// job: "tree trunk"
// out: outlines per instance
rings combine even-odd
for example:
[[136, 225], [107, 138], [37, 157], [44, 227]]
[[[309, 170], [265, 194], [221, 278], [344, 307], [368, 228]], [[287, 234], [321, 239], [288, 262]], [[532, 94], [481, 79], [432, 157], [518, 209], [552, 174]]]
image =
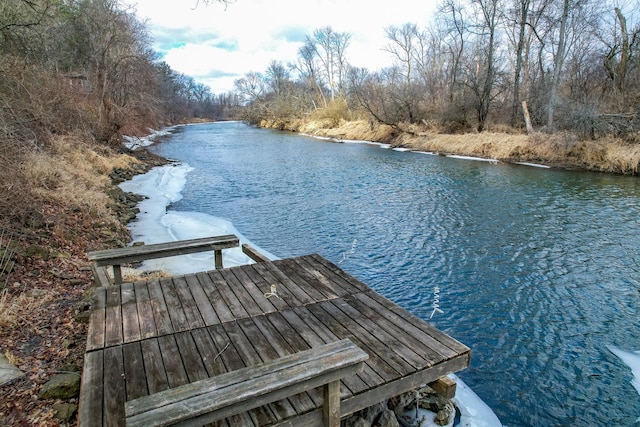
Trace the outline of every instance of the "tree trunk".
[[529, 134], [533, 133], [533, 129], [526, 101], [522, 101], [522, 107], [524, 118], [525, 121], [527, 134]]
[[563, 5], [563, 10], [560, 23], [559, 41], [555, 59], [554, 60], [554, 67], [550, 91], [550, 96], [548, 110], [547, 126], [549, 130], [553, 130], [554, 126], [554, 115], [558, 97], [557, 93], [564, 60], [566, 40], [567, 24], [570, 6], [570, 0], [564, 0]]
[[514, 84], [512, 106], [512, 112], [511, 123], [514, 127], [518, 122], [519, 113], [518, 112], [519, 108], [521, 71], [523, 62], [523, 55], [525, 39], [525, 33], [527, 22], [527, 18], [529, 10], [530, 0], [520, 0], [520, 16], [518, 40], [516, 48], [516, 60], [514, 76]]

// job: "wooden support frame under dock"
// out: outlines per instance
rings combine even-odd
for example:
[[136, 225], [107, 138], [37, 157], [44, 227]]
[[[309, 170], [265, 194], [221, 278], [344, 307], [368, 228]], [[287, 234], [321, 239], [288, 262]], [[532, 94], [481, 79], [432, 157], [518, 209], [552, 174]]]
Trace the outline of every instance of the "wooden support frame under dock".
[[[348, 345], [355, 347], [351, 364], [355, 370], [346, 373], [324, 389], [293, 388], [291, 394], [275, 395], [278, 400], [267, 399], [257, 409], [240, 405], [240, 412], [219, 412], [226, 417], [215, 422], [222, 426], [266, 426], [335, 425], [340, 418], [431, 382], [469, 366], [470, 349], [377, 293], [323, 257], [315, 254], [275, 261], [259, 258], [262, 262], [224, 269], [97, 288], [91, 313], [80, 400], [79, 425], [125, 425], [126, 410], [137, 402], [153, 400], [171, 390], [182, 398], [197, 389], [196, 394], [233, 372], [249, 369], [270, 369], [288, 358], [302, 358], [305, 362], [299, 365], [304, 372], [306, 361], [331, 353], [327, 347], [349, 339]], [[287, 378], [294, 374], [287, 370], [280, 378]], [[318, 377], [325, 373], [314, 368]], [[336, 398], [339, 409], [335, 412]]]

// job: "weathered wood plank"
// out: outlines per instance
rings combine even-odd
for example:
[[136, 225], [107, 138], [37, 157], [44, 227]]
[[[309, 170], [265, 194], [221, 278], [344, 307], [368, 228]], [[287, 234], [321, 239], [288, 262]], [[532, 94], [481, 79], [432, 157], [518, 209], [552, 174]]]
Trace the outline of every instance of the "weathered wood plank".
[[216, 314], [220, 321], [223, 322], [233, 321], [234, 317], [225, 301], [224, 301], [211, 277], [208, 273], [198, 273], [196, 275]]
[[96, 286], [101, 287], [107, 287], [111, 285], [111, 281], [107, 273], [105, 267], [99, 267], [92, 263], [91, 269], [92, 267], [92, 272]]
[[258, 314], [268, 313], [277, 311], [270, 298], [265, 297], [266, 293], [270, 292], [270, 286], [263, 291], [258, 287], [251, 276], [246, 271], [254, 271], [243, 268], [232, 268], [227, 270], [235, 276], [243, 288], [251, 297], [254, 302], [253, 305], [257, 307]]
[[261, 253], [256, 249], [246, 243], [241, 245], [242, 251], [245, 254], [254, 261], [259, 262], [266, 262], [271, 260], [266, 256]]
[[281, 271], [277, 268], [273, 262], [264, 262], [253, 264], [253, 268], [270, 284], [277, 284], [277, 292], [281, 299], [290, 307], [302, 305], [312, 302], [312, 301], [306, 294], [302, 294], [302, 299], [295, 293], [299, 287]]
[[352, 294], [358, 291], [363, 292], [371, 289], [365, 284], [351, 275], [347, 272], [325, 258], [317, 254], [312, 254], [307, 256], [322, 265], [328, 270], [333, 272], [343, 280], [349, 283], [354, 289], [348, 292]]
[[[254, 316], [263, 314], [263, 312], [255, 301], [248, 292], [244, 285], [230, 269], [219, 271], [222, 277], [228, 285], [229, 290], [233, 293], [246, 312], [248, 316]], [[264, 296], [262, 296], [263, 300]]]
[[[404, 323], [413, 325], [416, 329], [411, 329], [411, 333], [414, 333], [417, 339], [421, 340], [431, 348], [437, 351], [446, 358], [470, 351], [470, 349], [453, 338], [397, 305], [376, 292], [370, 291], [366, 293], [354, 295], [355, 297], [383, 313], [391, 320], [396, 322], [401, 321]], [[370, 302], [375, 301], [377, 305]]]
[[343, 296], [364, 291], [363, 283], [359, 282], [355, 285], [350, 282], [340, 273], [344, 272], [336, 265], [321, 257], [312, 255], [306, 255], [308, 256], [299, 257], [296, 261], [301, 263], [305, 263], [313, 267], [322, 274], [327, 277], [332, 288], [338, 296]]
[[206, 328], [208, 331], [213, 341], [219, 356], [223, 360], [226, 370], [229, 371], [236, 370], [246, 366], [241, 357], [238, 353], [230, 338], [225, 331], [224, 324], [219, 324]]
[[[320, 304], [324, 310], [328, 312], [335, 320], [336, 323], [339, 323], [353, 334], [358, 336], [358, 339], [366, 345], [368, 351], [373, 351], [384, 361], [402, 376], [415, 372], [416, 368], [406, 361], [397, 351], [393, 344], [388, 344], [382, 341], [378, 335], [382, 332], [376, 328], [375, 322], [371, 322], [368, 329], [364, 328], [348, 315], [339, 309], [338, 304], [333, 304], [333, 300]], [[339, 304], [344, 304], [341, 300]]]
[[150, 301], [153, 312], [155, 324], [157, 329], [158, 335], [163, 335], [171, 333], [174, 331], [168, 311], [160, 283], [161, 282], [157, 279], [147, 282], [150, 297]]
[[89, 261], [93, 261], [97, 266], [116, 265], [120, 264], [141, 262], [146, 260], [202, 252], [212, 250], [220, 250], [239, 246], [239, 239], [233, 235], [225, 235], [223, 236], [218, 236], [145, 245], [134, 246], [123, 248], [112, 249], [93, 251], [87, 254]]
[[184, 277], [202, 318], [206, 326], [212, 325], [220, 322], [220, 321], [214, 310], [212, 305], [203, 289], [201, 284], [196, 275], [191, 274]]
[[[341, 339], [316, 319], [314, 315], [305, 308], [300, 308], [293, 310], [289, 310], [278, 313], [286, 322], [282, 322], [275, 316], [270, 316], [269, 319], [275, 325], [278, 330], [284, 331], [287, 337], [299, 337], [303, 339], [309, 347], [316, 347], [328, 342], [332, 342]], [[368, 361], [364, 366], [363, 371], [354, 376], [345, 377], [342, 381], [346, 387], [345, 396], [347, 391], [353, 394], [358, 393], [367, 388], [368, 384], [362, 378], [375, 378], [369, 382], [371, 385], [380, 384], [384, 380], [372, 370]], [[305, 348], [301, 346], [295, 348], [298, 352]]]
[[103, 371], [103, 354], [100, 350], [86, 353], [84, 363], [81, 382], [79, 411], [78, 413], [79, 427], [85, 427], [102, 426], [104, 394]]
[[122, 311], [123, 333], [123, 341], [124, 343], [140, 340], [141, 336], [136, 298], [133, 283], [126, 283], [121, 285]]
[[174, 287], [182, 305], [188, 325], [188, 329], [193, 329], [205, 326], [205, 323], [201, 315], [196, 302], [192, 294], [185, 278], [181, 276], [176, 276], [173, 280]]
[[[267, 362], [276, 359], [280, 356], [253, 321], [252, 319], [239, 319], [238, 324], [252, 344], [263, 362]], [[306, 394], [306, 393], [304, 394], [291, 397], [287, 399], [297, 413], [305, 412], [316, 407], [312, 399]]]
[[322, 303], [307, 305], [308, 310], [327, 328], [333, 332], [337, 336], [341, 338], [349, 338], [359, 347], [368, 353], [372, 355], [368, 363], [372, 370], [386, 381], [389, 381], [397, 377], [398, 372], [390, 366], [387, 362], [380, 358], [377, 352], [368, 348], [368, 342], [365, 342], [340, 323], [336, 321], [335, 317], [324, 310], [321, 306]]
[[157, 329], [155, 323], [153, 312], [153, 308], [150, 299], [149, 291], [146, 282], [136, 282], [134, 285], [136, 296], [136, 301], [139, 323], [140, 333], [141, 339], [157, 336]]
[[141, 349], [143, 356], [147, 386], [149, 394], [157, 393], [157, 392], [165, 390], [169, 388], [169, 383], [163, 361], [161, 350], [159, 344], [158, 339], [150, 339], [141, 341]]
[[126, 380], [126, 400], [131, 400], [148, 394], [147, 382], [145, 376], [145, 369], [140, 342], [136, 342], [123, 345], [124, 372]]
[[333, 381], [323, 386], [323, 396], [324, 402], [323, 409], [324, 427], [340, 427], [340, 381]]
[[249, 317], [249, 315], [229, 285], [219, 271], [211, 271], [208, 275], [211, 279], [220, 296], [229, 309], [234, 319], [237, 319]]
[[106, 321], [105, 326], [105, 346], [117, 345], [123, 343], [123, 331], [120, 292], [120, 286], [113, 286], [106, 289], [106, 300], [105, 317]]
[[115, 426], [122, 425], [125, 417], [122, 401], [125, 394], [125, 375], [122, 350], [121, 346], [106, 348], [104, 351], [104, 393], [103, 416], [103, 422], [105, 426]]
[[[251, 342], [245, 335], [239, 326], [237, 322], [231, 322], [224, 325], [226, 333], [242, 359], [245, 366], [250, 366], [262, 363], [263, 361]], [[275, 415], [281, 419], [290, 417], [295, 415], [296, 411], [288, 401], [273, 401], [271, 408]]]
[[[267, 320], [266, 316], [259, 316], [252, 319], [256, 326], [276, 352], [278, 358], [292, 353], [306, 350], [312, 347], [294, 333], [293, 335], [287, 330], [280, 330], [274, 327], [273, 323]], [[311, 390], [307, 393], [316, 407], [322, 403], [322, 399], [320, 393], [316, 390]], [[317, 341], [316, 346], [324, 345], [325, 342]], [[269, 316], [279, 316], [273, 313]]]
[[88, 328], [86, 349], [88, 351], [104, 347], [105, 343], [106, 313], [106, 288], [95, 288], [93, 291], [91, 309]]
[[183, 332], [174, 334], [184, 368], [190, 383], [203, 379], [208, 378], [208, 374], [190, 332]]
[[299, 257], [291, 259], [291, 261], [298, 265], [298, 269], [305, 278], [307, 282], [311, 284], [324, 294], [326, 295], [326, 299], [332, 299], [341, 296], [347, 295], [351, 292], [343, 288], [337, 276], [323, 266], [314, 262], [312, 258], [308, 257]]
[[196, 330], [190, 331], [198, 352], [201, 356], [202, 361], [208, 377], [210, 377], [224, 373], [227, 371], [222, 360], [220, 352], [216, 347], [214, 342], [207, 329], [201, 328]]
[[318, 291], [315, 286], [307, 282], [301, 275], [295, 264], [289, 259], [275, 261], [273, 264], [288, 280], [286, 285], [289, 290], [301, 303], [303, 305], [327, 299], [325, 295]]
[[168, 423], [189, 419], [203, 423], [212, 420], [220, 419], [234, 413], [243, 412], [281, 398], [337, 380], [342, 376], [351, 374], [358, 371], [368, 356], [350, 342], [339, 342], [283, 357], [271, 362], [252, 366], [172, 390], [145, 397], [126, 403], [126, 409], [128, 424], [146, 426], [156, 418]]
[[[230, 339], [226, 333], [222, 324], [219, 324], [206, 328], [210, 335], [218, 352], [217, 356], [222, 359], [227, 371], [231, 371], [243, 368], [245, 365], [242, 359], [232, 344]], [[233, 415], [227, 419], [228, 423], [230, 427], [259, 425], [256, 420], [260, 415], [244, 413], [246, 414]], [[272, 413], [269, 417], [273, 417]]]
[[170, 388], [181, 386], [189, 382], [185, 368], [182, 362], [178, 346], [174, 335], [166, 335], [158, 338], [159, 347]]
[[[361, 300], [368, 300], [365, 292], [348, 298], [349, 304], [355, 308], [367, 318], [375, 319], [377, 325], [396, 338], [401, 344], [402, 348], [408, 348], [413, 350], [426, 360], [426, 366], [429, 366], [442, 360], [443, 356], [432, 348], [428, 343], [434, 339], [425, 336], [424, 332], [415, 327], [414, 323], [408, 322], [404, 319], [398, 317], [394, 314], [390, 313], [381, 306], [377, 305], [373, 300], [368, 301], [378, 309], [366, 304]], [[390, 316], [395, 322], [390, 320]], [[422, 336], [422, 339], [417, 338]]]
[[422, 347], [419, 342], [406, 340], [403, 342], [402, 338], [405, 334], [403, 330], [391, 328], [391, 332], [384, 328], [384, 318], [379, 312], [368, 311], [366, 316], [353, 305], [355, 298], [351, 297], [346, 297], [342, 300], [348, 304], [334, 304], [333, 306], [344, 313], [347, 317], [352, 325], [357, 324], [359, 328], [368, 332], [379, 341], [381, 345], [392, 350], [391, 352], [403, 360], [413, 369], [421, 369], [430, 366], [431, 362], [420, 354], [413, 346]]
[[455, 381], [447, 376], [443, 376], [432, 382], [428, 384], [437, 394], [447, 399], [451, 399], [455, 396], [457, 385]]
[[168, 313], [171, 319], [173, 331], [178, 332], [188, 330], [189, 326], [186, 315], [179, 298], [172, 278], [163, 278], [159, 280], [161, 286]]
[[[270, 275], [271, 280], [262, 276], [262, 274], [255, 267], [250, 265], [241, 270], [250, 277], [257, 287], [258, 291], [264, 295], [271, 292], [271, 285], [276, 283]], [[277, 290], [278, 297], [272, 296], [267, 299], [268, 303], [274, 307], [274, 311], [287, 309], [289, 306], [279, 295], [279, 291]], [[265, 313], [271, 312], [264, 309]], [[267, 270], [262, 269], [263, 272]]]

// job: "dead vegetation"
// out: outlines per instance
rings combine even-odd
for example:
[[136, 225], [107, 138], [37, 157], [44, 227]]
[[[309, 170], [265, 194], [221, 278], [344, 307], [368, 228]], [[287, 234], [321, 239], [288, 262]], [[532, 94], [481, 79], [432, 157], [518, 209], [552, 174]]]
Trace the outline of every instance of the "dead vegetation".
[[[580, 169], [637, 176], [640, 171], [640, 145], [635, 142], [619, 138], [609, 137], [593, 140], [584, 140], [571, 133], [555, 133], [551, 134], [540, 132], [527, 135], [512, 128], [491, 129], [487, 131], [456, 134], [445, 133], [436, 126], [430, 126], [411, 124], [400, 124], [395, 127], [366, 120], [339, 120], [335, 127], [325, 119], [321, 118], [317, 120], [299, 120], [287, 124], [284, 129], [316, 136], [333, 138], [337, 141], [344, 140], [361, 140], [385, 143], [417, 151], [433, 152], [445, 155], [449, 154], [472, 156], [499, 160], [505, 162], [525, 162], [538, 163], [560, 168]], [[263, 121], [262, 127], [272, 127], [271, 122]]]
[[[0, 351], [27, 375], [0, 387], [0, 425], [61, 425], [52, 406], [60, 401], [36, 398], [41, 387], [53, 374], [62, 371], [80, 371], [87, 331], [82, 316], [86, 309], [85, 296], [93, 281], [86, 257], [87, 250], [124, 245], [129, 239], [128, 231], [117, 219], [114, 200], [108, 195], [112, 186], [110, 175], [114, 170], [134, 167], [140, 163], [136, 158], [84, 139], [80, 133], [53, 137], [46, 146], [20, 156], [20, 163], [11, 163], [13, 184], [29, 190], [25, 193], [12, 195], [11, 203], [17, 205], [14, 216], [3, 216], [0, 220], [0, 328]], [[63, 403], [77, 404], [77, 400], [71, 399]]]

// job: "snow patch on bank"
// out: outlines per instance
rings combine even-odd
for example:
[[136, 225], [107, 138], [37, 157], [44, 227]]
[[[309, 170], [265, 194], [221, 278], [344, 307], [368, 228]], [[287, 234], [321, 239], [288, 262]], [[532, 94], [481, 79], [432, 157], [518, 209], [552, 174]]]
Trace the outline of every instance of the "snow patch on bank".
[[[182, 199], [181, 193], [186, 183], [186, 175], [193, 170], [190, 166], [182, 164], [154, 167], [147, 174], [134, 176], [132, 180], [121, 183], [120, 188], [124, 191], [142, 195], [147, 197], [137, 205], [140, 210], [135, 221], [128, 225], [134, 242], [142, 242], [150, 244], [220, 235], [233, 234], [238, 236], [241, 244], [248, 243], [269, 258], [276, 259], [276, 257], [250, 243], [228, 220], [197, 212], [166, 211], [169, 205]], [[214, 269], [214, 255], [210, 252], [193, 254], [145, 261], [138, 269], [145, 271], [162, 270], [175, 274], [185, 274]], [[253, 262], [239, 247], [223, 250], [223, 262], [225, 267], [248, 264]]]
[[131, 150], [136, 150], [137, 148], [146, 147], [152, 145], [157, 137], [169, 135], [176, 129], [182, 125], [177, 125], [171, 127], [165, 128], [161, 130], [157, 130], [149, 129], [151, 133], [145, 137], [127, 136], [123, 136], [123, 145]]
[[630, 351], [624, 350], [612, 345], [606, 347], [614, 354], [621, 359], [623, 363], [627, 365], [631, 370], [634, 377], [631, 382], [634, 387], [640, 395], [640, 351]]

